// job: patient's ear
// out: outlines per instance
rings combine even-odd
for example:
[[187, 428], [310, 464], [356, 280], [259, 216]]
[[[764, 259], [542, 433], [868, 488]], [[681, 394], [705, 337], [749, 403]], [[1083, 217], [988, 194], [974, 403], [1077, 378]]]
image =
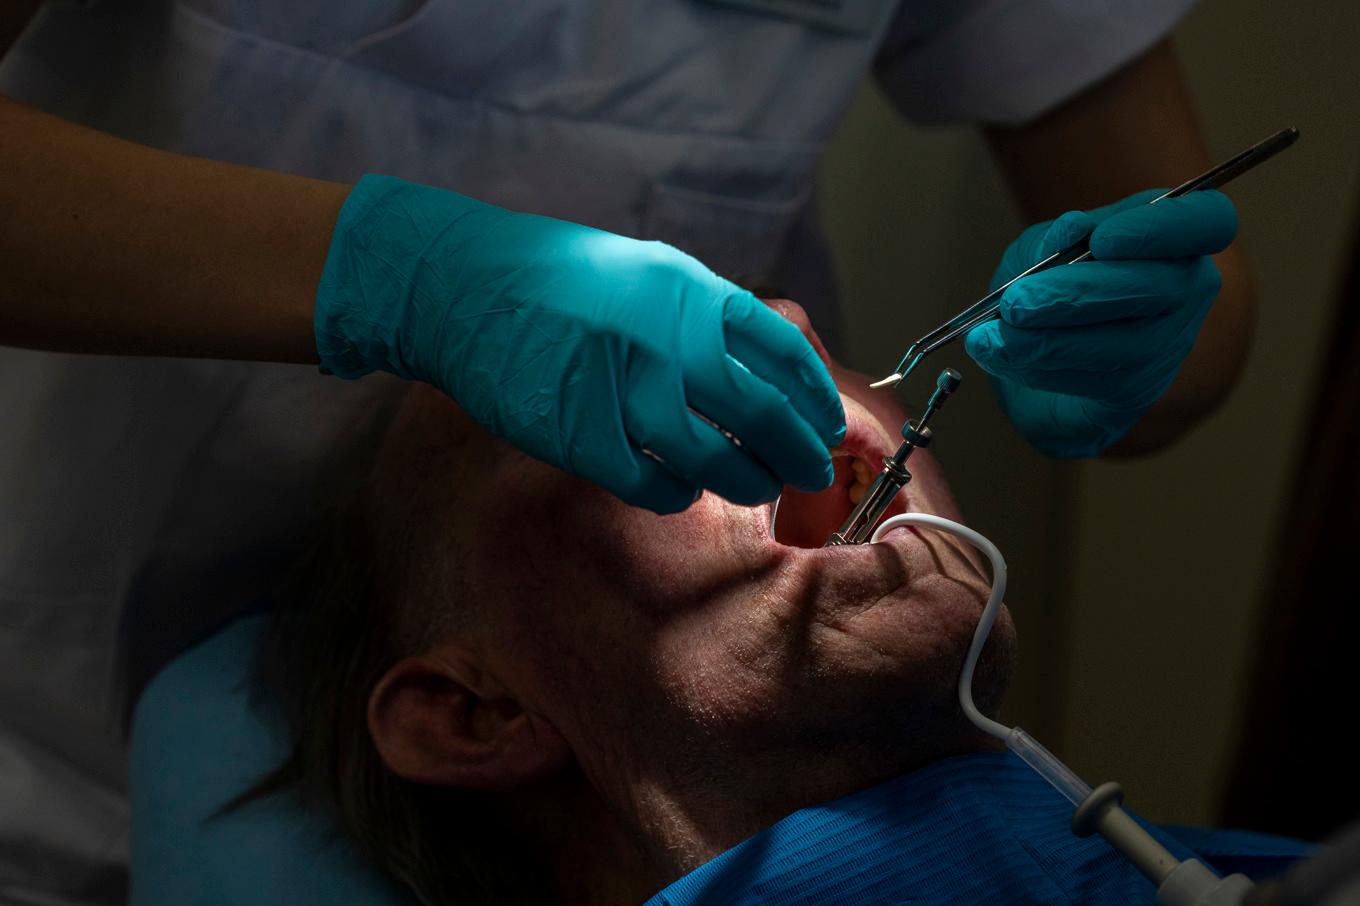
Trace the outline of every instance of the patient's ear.
[[417, 782], [484, 790], [504, 789], [550, 777], [568, 764], [572, 757], [567, 742], [555, 728], [541, 716], [525, 710], [496, 680], [456, 652], [443, 650], [406, 658], [391, 668], [378, 683], [368, 701], [368, 727], [382, 760], [396, 775]]

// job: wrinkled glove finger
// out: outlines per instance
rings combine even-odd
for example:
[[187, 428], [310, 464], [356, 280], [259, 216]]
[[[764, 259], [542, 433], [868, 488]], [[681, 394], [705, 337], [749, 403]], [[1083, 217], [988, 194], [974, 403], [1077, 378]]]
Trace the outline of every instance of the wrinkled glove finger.
[[983, 370], [993, 378], [1008, 382], [1010, 386], [1032, 391], [1092, 397], [1107, 399], [1127, 390], [1129, 379], [1127, 372], [1103, 368], [1087, 369], [1060, 366], [1044, 367], [1027, 362], [1019, 364], [1004, 352], [1005, 341], [998, 336], [1006, 326], [994, 322], [980, 327], [970, 333], [965, 342], [966, 351]]
[[1113, 400], [1122, 402], [1128, 401], [1130, 406], [1140, 404], [1150, 393], [1154, 400], [1162, 392], [1160, 381], [1155, 387], [1134, 392], [1130, 390], [1128, 377], [1115, 372], [1072, 369], [1055, 370], [1018, 368], [992, 363], [979, 365], [994, 378], [1003, 379], [1028, 390], [1092, 400], [1107, 403]]
[[1023, 270], [1061, 250], [1071, 247], [1090, 235], [1097, 226], [1097, 221], [1087, 213], [1079, 210], [1073, 210], [1065, 213], [1051, 222], [1043, 233], [1036, 250], [1035, 259], [1020, 270]]
[[1123, 370], [1035, 367], [1019, 366], [985, 354], [978, 356], [976, 361], [992, 378], [1012, 388], [1061, 394], [1097, 401], [1108, 406], [1132, 410], [1149, 405], [1161, 396], [1174, 380], [1185, 357], [1192, 347], [1199, 325], [1197, 321], [1186, 327], [1170, 342], [1150, 350], [1148, 358], [1136, 366]]
[[1052, 221], [1032, 225], [1026, 228], [1017, 239], [1007, 247], [993, 276], [991, 288], [995, 289], [1050, 255], [1079, 241], [1094, 229], [1095, 221], [1082, 211], [1070, 211]]
[[981, 365], [994, 373], [1017, 370], [1113, 372], [1132, 372], [1162, 362], [1168, 355], [1188, 353], [1177, 341], [1184, 322], [1202, 320], [1207, 308], [1188, 305], [1173, 324], [1162, 318], [1134, 318], [1073, 327], [1039, 328], [1016, 327], [1001, 321], [990, 322], [971, 331], [965, 341], [966, 352]]
[[680, 512], [686, 509], [700, 496], [701, 490], [676, 475], [666, 466], [656, 461], [638, 446], [627, 451], [629, 466], [625, 471], [603, 478], [596, 476], [584, 476], [604, 487], [629, 505], [647, 509], [662, 515]]
[[784, 396], [798, 416], [814, 430], [824, 449], [838, 445], [845, 436], [845, 419], [839, 393], [826, 367], [798, 327], [748, 293], [734, 294], [726, 300], [723, 316], [724, 338], [727, 354], [741, 364], [749, 373], [772, 387]]
[[[597, 387], [592, 395], [557, 395], [556, 407], [547, 411], [544, 418], [525, 421], [524, 428], [512, 434], [500, 433], [502, 437], [539, 459], [573, 473], [606, 489], [627, 503], [663, 514], [682, 511], [696, 499], [700, 490], [646, 454], [630, 436], [625, 425], [627, 402], [624, 390], [626, 383], [611, 383]], [[514, 408], [519, 412], [529, 407], [521, 405]]]
[[725, 356], [713, 367], [698, 369], [686, 376], [686, 395], [690, 405], [739, 439], [743, 450], [761, 464], [782, 485], [787, 484], [803, 490], [818, 491], [830, 485], [834, 474], [827, 446], [820, 435], [790, 404], [788, 399], [780, 390], [753, 374], [740, 362], [730, 356]]
[[593, 417], [565, 433], [575, 441], [569, 444], [570, 455], [546, 460], [603, 487], [628, 504], [661, 514], [676, 513], [688, 508], [699, 495], [701, 490], [655, 458], [629, 437], [622, 421], [617, 416], [604, 424]]
[[1123, 259], [1174, 259], [1216, 254], [1229, 246], [1236, 235], [1238, 222], [1235, 208], [1226, 195], [1214, 190], [1203, 190], [1149, 204], [1138, 205], [1119, 212], [1100, 222], [1089, 238], [1092, 254], [1098, 260]]
[[1082, 458], [1096, 455], [1125, 436], [1138, 414], [1127, 415], [1080, 397], [1036, 390], [1025, 390], [1024, 405], [1017, 408], [1014, 424], [1023, 436], [1040, 451], [1056, 458]]
[[1088, 261], [1057, 268], [1024, 278], [1006, 290], [1000, 301], [1000, 317], [1011, 325], [1021, 327], [1066, 327], [1133, 318], [1156, 317], [1175, 312], [1187, 304], [1210, 305], [1221, 287], [1221, 278], [1212, 260], [1207, 257], [1176, 260], [1123, 261]]
[[710, 490], [739, 505], [753, 505], [774, 499], [780, 493], [781, 483], [745, 450], [689, 410], [682, 384], [670, 366], [659, 363], [651, 375], [643, 375], [624, 412], [627, 431], [635, 444], [663, 460], [666, 468], [690, 486]]

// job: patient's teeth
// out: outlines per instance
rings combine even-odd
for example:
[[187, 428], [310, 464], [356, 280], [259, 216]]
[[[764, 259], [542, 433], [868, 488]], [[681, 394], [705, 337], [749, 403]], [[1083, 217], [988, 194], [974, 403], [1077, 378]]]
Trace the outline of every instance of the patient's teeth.
[[847, 491], [852, 504], [858, 504], [876, 478], [876, 472], [864, 461], [857, 458], [851, 461], [854, 480]]

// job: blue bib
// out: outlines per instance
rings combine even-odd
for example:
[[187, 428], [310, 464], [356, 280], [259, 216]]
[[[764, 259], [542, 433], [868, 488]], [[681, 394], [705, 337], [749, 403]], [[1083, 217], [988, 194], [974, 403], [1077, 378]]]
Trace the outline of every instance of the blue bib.
[[[648, 901], [647, 906], [722, 904], [877, 906], [891, 904], [1153, 904], [1156, 889], [1102, 839], [1077, 839], [1070, 830], [1071, 805], [1011, 753], [980, 753], [949, 759], [825, 805], [800, 810], [673, 883]], [[1306, 844], [1283, 838], [1239, 832], [1146, 827], [1179, 859], [1197, 855], [1223, 874], [1242, 872], [1257, 880], [1277, 874], [1309, 850]]]
[[[1067, 829], [1072, 809], [1045, 782], [1010, 754], [982, 753], [950, 759], [830, 803], [796, 812], [675, 882], [652, 898], [648, 906], [691, 904], [1109, 903], [1122, 905], [1153, 902], [1154, 889], [1102, 840], [1078, 839]], [[132, 904], [194, 906], [273, 903], [396, 906], [413, 903], [411, 895], [364, 861], [329, 819], [307, 811], [295, 797], [283, 794], [213, 818], [214, 812], [286, 757], [288, 745], [277, 727], [251, 705], [248, 693], [250, 658], [265, 617], [242, 619], [178, 659], [151, 683], [136, 712], [130, 770], [133, 822]], [[1309, 849], [1304, 843], [1265, 835], [1180, 828], [1151, 829], [1179, 858], [1197, 854], [1222, 873], [1242, 872], [1257, 880], [1277, 874]]]

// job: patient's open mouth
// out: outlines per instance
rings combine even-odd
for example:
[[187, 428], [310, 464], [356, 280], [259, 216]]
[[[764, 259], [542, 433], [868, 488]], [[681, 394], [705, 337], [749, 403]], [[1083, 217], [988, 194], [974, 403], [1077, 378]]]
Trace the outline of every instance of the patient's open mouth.
[[[781, 495], [775, 515], [774, 537], [779, 544], [804, 548], [822, 548], [833, 531], [840, 528], [881, 470], [883, 457], [892, 453], [886, 448], [886, 436], [874, 426], [853, 419], [848, 423], [846, 441], [832, 451], [835, 477], [829, 489], [816, 493], [807, 493], [786, 486]], [[889, 508], [886, 515], [895, 515], [906, 510], [905, 495], [900, 495]]]

